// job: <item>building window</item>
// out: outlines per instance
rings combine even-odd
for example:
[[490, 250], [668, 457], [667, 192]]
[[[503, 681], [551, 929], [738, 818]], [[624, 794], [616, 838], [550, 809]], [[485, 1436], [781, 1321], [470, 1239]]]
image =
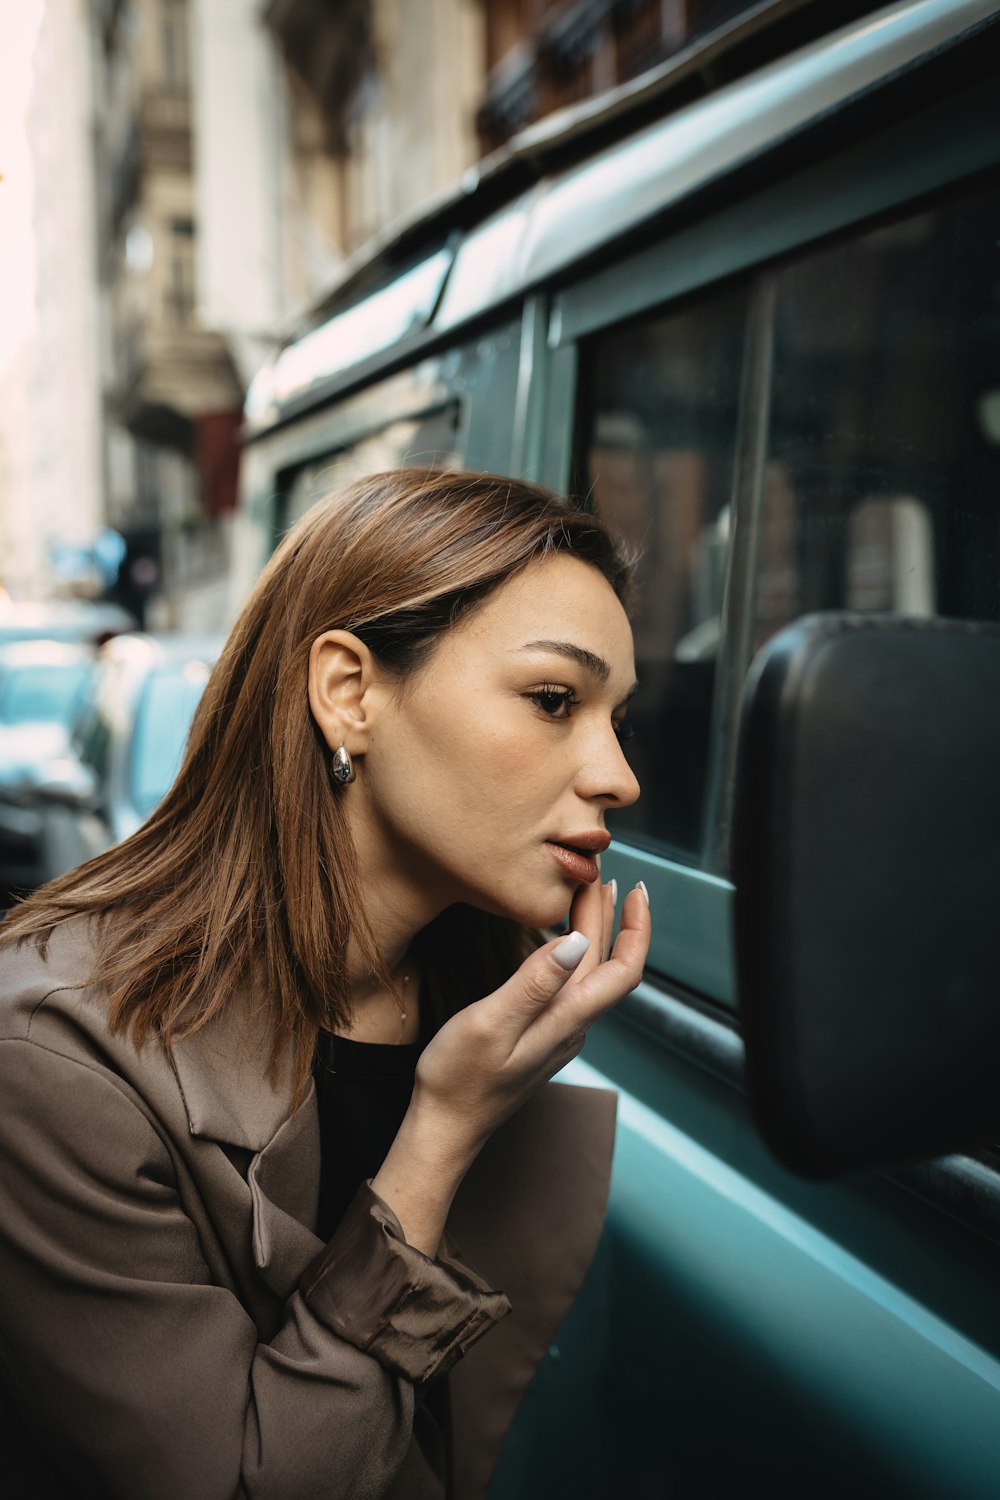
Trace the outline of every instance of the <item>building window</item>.
[[162, 80], [165, 90], [175, 94], [187, 94], [189, 87], [189, 21], [187, 0], [160, 0], [160, 24]]
[[166, 293], [166, 314], [169, 322], [178, 326], [188, 325], [194, 317], [196, 296], [195, 275], [195, 232], [193, 220], [189, 218], [173, 218], [169, 224], [169, 242], [168, 283]]

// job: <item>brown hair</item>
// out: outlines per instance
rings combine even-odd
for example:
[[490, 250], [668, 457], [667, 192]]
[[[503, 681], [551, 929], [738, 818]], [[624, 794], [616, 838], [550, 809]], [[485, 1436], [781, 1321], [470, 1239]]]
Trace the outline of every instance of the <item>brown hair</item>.
[[[370, 476], [318, 503], [286, 536], [262, 574], [226, 643], [199, 704], [178, 778], [150, 819], [132, 837], [35, 892], [9, 916], [0, 934], [0, 946], [33, 938], [44, 951], [53, 928], [77, 916], [98, 917], [99, 972], [91, 977], [108, 989], [110, 1029], [130, 1034], [138, 1047], [155, 1033], [166, 1046], [196, 1031], [224, 1008], [240, 985], [250, 979], [274, 1029], [272, 1066], [286, 1045], [295, 1047], [298, 1095], [305, 1087], [319, 1027], [343, 1025], [350, 1015], [345, 959], [350, 934], [382, 983], [390, 983], [366, 920], [353, 849], [325, 743], [310, 713], [307, 688], [310, 644], [329, 628], [353, 630], [387, 668], [402, 679], [421, 664], [444, 631], [530, 562], [552, 552], [570, 553], [600, 570], [621, 598], [628, 587], [629, 566], [602, 521], [539, 487], [499, 476], [428, 469], [403, 469]], [[505, 979], [529, 947], [528, 935], [514, 924], [462, 906], [445, 912], [419, 936], [420, 956], [444, 1014], [487, 992]]]

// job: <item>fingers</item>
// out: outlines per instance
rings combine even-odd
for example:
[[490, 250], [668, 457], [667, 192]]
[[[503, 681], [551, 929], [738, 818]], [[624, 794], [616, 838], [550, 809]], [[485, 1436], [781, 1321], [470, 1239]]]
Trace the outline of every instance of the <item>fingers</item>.
[[548, 1007], [573, 974], [579, 969], [592, 947], [590, 937], [578, 930], [571, 930], [568, 934], [553, 940], [534, 951], [521, 965], [514, 975], [489, 998], [501, 1024], [519, 1034], [541, 1013]]
[[575, 981], [572, 986], [560, 987], [553, 994], [553, 999], [538, 1016], [535, 1024], [556, 1036], [560, 1032], [583, 1032], [601, 1014], [634, 989], [641, 980], [648, 953], [651, 933], [650, 910], [644, 888], [637, 886], [623, 899], [621, 928], [608, 959]]
[[[596, 1017], [636, 987], [641, 979], [650, 941], [650, 918], [648, 901], [638, 886], [626, 896], [622, 909], [622, 926], [606, 960], [601, 949], [612, 929], [610, 915], [605, 923], [605, 908], [610, 904], [611, 892], [587, 888], [586, 899], [578, 894], [571, 909], [575, 929], [535, 950], [508, 981], [489, 998], [493, 1027], [506, 1032], [511, 1040], [540, 1024], [555, 1037], [560, 1032], [585, 1030]], [[597, 955], [594, 940], [581, 928], [584, 921], [597, 935]]]
[[641, 980], [648, 954], [651, 937], [651, 922], [648, 895], [644, 883], [640, 882], [627, 895], [623, 904], [621, 928], [612, 948], [607, 967], [613, 964], [620, 964], [626, 972], [625, 977], [631, 978], [630, 988], [634, 988]]
[[602, 961], [606, 961], [610, 955], [614, 931], [615, 916], [617, 897], [617, 883], [613, 878], [603, 890], [604, 902], [603, 915], [604, 919], [603, 928]]
[[570, 911], [571, 928], [581, 932], [588, 938], [590, 945], [587, 955], [580, 965], [575, 980], [594, 969], [603, 959], [605, 944], [605, 906], [602, 887], [599, 882], [579, 886], [574, 896]]

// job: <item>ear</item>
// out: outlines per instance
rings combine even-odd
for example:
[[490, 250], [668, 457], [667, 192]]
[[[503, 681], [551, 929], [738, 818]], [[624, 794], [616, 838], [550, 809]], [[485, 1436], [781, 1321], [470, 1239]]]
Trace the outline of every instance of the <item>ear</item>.
[[384, 677], [369, 649], [358, 637], [347, 631], [335, 630], [326, 632], [314, 641], [310, 650], [308, 689], [311, 712], [331, 752], [343, 744], [351, 756], [364, 753], [367, 748]]

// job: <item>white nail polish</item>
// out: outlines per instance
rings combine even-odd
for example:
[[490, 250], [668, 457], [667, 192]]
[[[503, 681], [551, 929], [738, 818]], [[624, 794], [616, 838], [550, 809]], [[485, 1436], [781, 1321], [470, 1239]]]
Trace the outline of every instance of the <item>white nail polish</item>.
[[610, 883], [612, 904], [617, 905], [618, 889], [616, 879], [612, 878]]
[[584, 934], [572, 930], [552, 952], [552, 956], [559, 965], [568, 971], [574, 969], [580, 962], [590, 946], [589, 940]]
[[644, 881], [639, 880], [636, 887], [641, 893], [648, 908], [650, 904], [648, 891]]

